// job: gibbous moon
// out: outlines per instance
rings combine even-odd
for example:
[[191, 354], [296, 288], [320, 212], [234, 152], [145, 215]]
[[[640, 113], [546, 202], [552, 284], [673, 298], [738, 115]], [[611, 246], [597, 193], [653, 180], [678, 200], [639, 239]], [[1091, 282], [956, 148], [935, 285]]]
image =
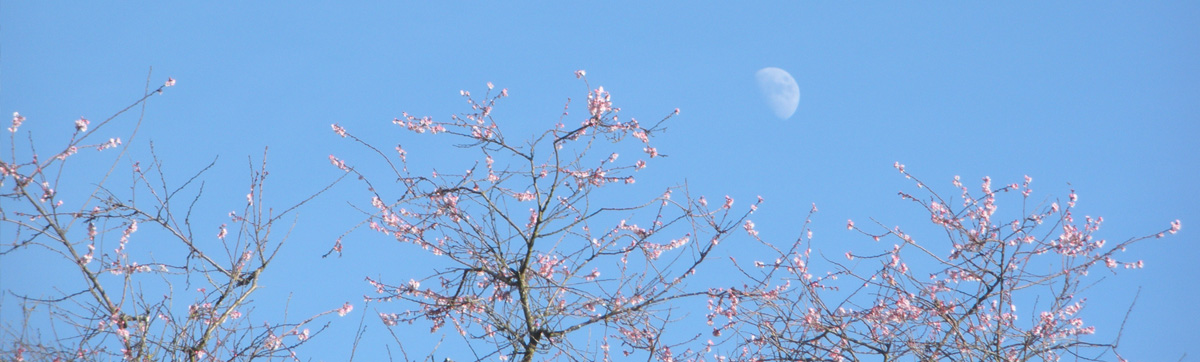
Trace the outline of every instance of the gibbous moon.
[[788, 72], [776, 67], [768, 67], [756, 71], [756, 79], [761, 93], [766, 103], [777, 117], [785, 120], [792, 116], [797, 109], [800, 98], [800, 91], [798, 85], [795, 80]]

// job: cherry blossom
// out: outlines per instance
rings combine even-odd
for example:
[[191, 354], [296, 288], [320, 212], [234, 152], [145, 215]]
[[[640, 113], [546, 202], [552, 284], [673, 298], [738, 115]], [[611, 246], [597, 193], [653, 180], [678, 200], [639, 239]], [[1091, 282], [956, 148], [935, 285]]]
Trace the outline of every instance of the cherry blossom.
[[[418, 176], [434, 172], [395, 167], [396, 175], [370, 175], [351, 168], [368, 190], [372, 213], [363, 228], [403, 243], [418, 245], [443, 271], [411, 280], [431, 280], [422, 287], [408, 283], [390, 284], [373, 278], [366, 278], [378, 294], [365, 299], [370, 302], [391, 302], [380, 307], [401, 309], [379, 313], [380, 322], [389, 327], [425, 320], [431, 331], [450, 329], [473, 342], [504, 338], [538, 348], [497, 349], [495, 354], [526, 361], [544, 353], [572, 353], [564, 335], [600, 332], [600, 323], [617, 327], [618, 332], [605, 337], [621, 339], [626, 353], [641, 351], [668, 361], [696, 355], [693, 349], [675, 350], [662, 343], [661, 327], [649, 321], [664, 315], [667, 301], [691, 296], [686, 281], [696, 273], [708, 252], [740, 227], [751, 235], [758, 235], [753, 222], [745, 218], [758, 204], [747, 210], [735, 207], [730, 196], [720, 209], [699, 213], [692, 208], [708, 206], [704, 199], [671, 199], [683, 187], [669, 188], [659, 197], [643, 205], [610, 205], [617, 200], [599, 196], [608, 185], [637, 183], [632, 174], [662, 156], [651, 140], [657, 128], [646, 128], [635, 118], [622, 119], [604, 87], [588, 88], [586, 110], [575, 127], [566, 106], [561, 119], [541, 137], [515, 144], [492, 121], [480, 122], [493, 108], [498, 97], [481, 100], [469, 99], [470, 112], [441, 121], [404, 114], [392, 122], [416, 133], [432, 132], [467, 141], [463, 148], [476, 148], [479, 161], [461, 172], [437, 172], [435, 177]], [[620, 158], [621, 143], [635, 144], [650, 155], [649, 159]], [[402, 193], [380, 187], [375, 177], [397, 178]], [[497, 235], [512, 233], [514, 239], [494, 240]], [[525, 314], [529, 319], [500, 317]], [[346, 161], [330, 158], [335, 165], [344, 165]], [[602, 225], [602, 220], [614, 220], [613, 225]], [[494, 322], [508, 319], [513, 326]], [[639, 223], [625, 216], [644, 218]]]
[[75, 128], [77, 132], [86, 132], [90, 123], [90, 121], [85, 118], [81, 117], [79, 119], [75, 121]]
[[26, 118], [22, 116], [17, 112], [13, 112], [12, 126], [8, 130], [13, 133], [15, 133], [25, 120]]
[[332, 130], [337, 134], [343, 138], [348, 136], [348, 135], [345, 129], [337, 124], [338, 123], [335, 123], [331, 125]]
[[340, 316], [344, 316], [349, 313], [354, 309], [353, 305], [348, 302], [336, 310], [337, 314]]

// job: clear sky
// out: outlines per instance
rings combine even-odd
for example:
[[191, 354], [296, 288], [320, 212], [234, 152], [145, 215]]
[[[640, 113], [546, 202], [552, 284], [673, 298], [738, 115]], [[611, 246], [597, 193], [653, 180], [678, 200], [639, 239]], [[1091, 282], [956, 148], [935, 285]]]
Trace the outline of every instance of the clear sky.
[[[0, 115], [20, 111], [40, 142], [63, 141], [75, 118], [103, 119], [140, 96], [151, 66], [153, 85], [173, 76], [179, 84], [148, 104], [146, 123], [134, 141], [135, 157], [147, 157], [149, 140], [179, 182], [219, 155], [200, 216], [213, 232], [246, 191], [246, 157], [258, 158], [270, 146], [271, 196], [278, 206], [297, 201], [337, 176], [326, 157], [357, 149], [329, 131], [335, 121], [381, 145], [407, 143], [414, 168], [437, 165], [447, 144], [414, 138], [389, 123], [403, 112], [441, 117], [467, 110], [458, 90], [482, 93], [488, 81], [511, 92], [494, 113], [510, 137], [554, 126], [568, 96], [579, 105], [587, 89], [572, 73], [586, 68], [591, 85], [604, 85], [625, 117], [656, 119], [680, 108], [658, 148], [670, 156], [643, 172], [646, 196], [659, 193], [662, 186], [687, 182], [695, 193], [749, 200], [760, 194], [767, 200], [754, 219], [764, 237], [791, 240], [811, 202], [821, 207], [814, 224], [817, 248], [832, 256], [871, 242], [844, 230], [846, 218], [926, 228], [927, 217], [894, 193], [912, 186], [890, 167], [896, 161], [949, 194], [954, 174], [973, 181], [988, 174], [1002, 185], [1031, 175], [1040, 198], [1064, 198], [1072, 187], [1080, 194], [1080, 213], [1106, 217], [1102, 237], [1117, 240], [1163, 230], [1176, 218], [1183, 221], [1183, 232], [1130, 248], [1128, 258], [1145, 260], [1146, 269], [1112, 275], [1092, 290], [1085, 316], [1109, 336], [1140, 287], [1141, 293], [1121, 342], [1127, 357], [1146, 362], [1198, 358], [1200, 247], [1193, 230], [1200, 220], [1200, 151], [1200, 2], [1094, 2], [932, 3], [759, 2], [724, 6], [697, 2], [614, 2], [511, 4], [287, 2], [96, 2], [4, 1], [0, 3]], [[370, 313], [390, 311], [385, 303], [362, 307], [366, 275], [407, 281], [392, 265], [419, 263], [392, 252], [381, 236], [355, 233], [342, 260], [319, 257], [358, 217], [346, 202], [365, 205], [367, 195], [355, 186], [336, 189], [299, 213], [299, 223], [285, 253], [289, 261], [268, 272], [260, 301], [280, 301], [292, 292], [291, 311], [300, 314], [318, 312], [351, 300]], [[778, 120], [757, 94], [754, 72], [765, 67], [781, 67], [797, 79], [802, 95], [797, 111], [788, 120]], [[0, 287], [16, 289], [53, 280], [29, 259], [0, 258]], [[303, 351], [315, 359], [345, 360], [355, 320], [335, 320], [327, 341]], [[358, 356], [384, 356], [379, 321], [369, 316], [372, 334]], [[14, 304], [3, 305], [6, 321]]]

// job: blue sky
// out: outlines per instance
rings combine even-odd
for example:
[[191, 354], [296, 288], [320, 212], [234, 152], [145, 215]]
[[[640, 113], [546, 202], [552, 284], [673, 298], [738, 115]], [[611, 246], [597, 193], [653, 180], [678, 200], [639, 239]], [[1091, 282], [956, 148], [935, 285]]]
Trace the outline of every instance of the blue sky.
[[[358, 152], [328, 129], [335, 122], [379, 144], [406, 143], [415, 168], [456, 161], [448, 144], [414, 138], [389, 123], [402, 112], [443, 117], [466, 110], [458, 90], [482, 93], [488, 81], [511, 92], [494, 114], [511, 136], [554, 126], [568, 96], [579, 106], [587, 89], [572, 73], [585, 68], [592, 86], [604, 85], [625, 117], [655, 119], [681, 109], [657, 143], [669, 157], [643, 172], [638, 191], [655, 196], [663, 187], [686, 181], [695, 193], [749, 200], [760, 194], [767, 200], [754, 219], [765, 237], [791, 240], [811, 202], [822, 208], [815, 218], [816, 247], [834, 256], [871, 242], [844, 230], [846, 218], [925, 228], [926, 217], [894, 193], [912, 186], [890, 167], [896, 161], [948, 194], [954, 174], [973, 181], [987, 174], [1003, 185], [1032, 175], [1037, 196], [1064, 199], [1072, 187], [1080, 194], [1080, 213], [1106, 217], [1102, 237], [1117, 240], [1159, 231], [1181, 218], [1184, 230], [1173, 237], [1145, 242], [1128, 251], [1129, 258], [1146, 260], [1146, 269], [1112, 275], [1091, 291], [1087, 312], [1099, 326], [1113, 328], [1139, 288], [1142, 292], [1121, 340], [1127, 357], [1148, 362], [1200, 355], [1195, 345], [1200, 247], [1190, 226], [1200, 221], [1197, 138], [1200, 134], [1200, 5], [1193, 2], [1081, 2], [982, 4], [917, 2], [899, 4], [799, 2], [715, 5], [684, 2], [593, 2], [586, 4], [336, 4], [313, 2], [243, 4], [231, 2], [98, 3], [0, 2], [0, 113], [21, 112], [39, 142], [63, 141], [74, 118], [103, 119], [138, 97], [153, 66], [152, 85], [174, 76], [179, 85], [149, 103], [146, 121], [135, 140], [134, 157], [148, 157], [148, 140], [180, 181], [219, 155], [204, 207], [213, 230], [245, 193], [246, 159], [270, 147], [271, 195], [279, 205], [297, 201], [337, 176], [326, 156]], [[410, 263], [374, 234], [354, 233], [358, 247], [376, 251], [332, 260], [318, 257], [357, 218], [345, 201], [367, 202], [359, 187], [343, 187], [302, 211], [284, 263], [270, 276], [262, 300], [280, 300], [293, 293], [291, 308], [298, 313], [326, 310], [371, 292], [363, 276], [410, 277], [389, 272], [395, 263]], [[777, 120], [759, 98], [753, 73], [768, 66], [790, 71], [803, 93], [797, 112], [788, 120]], [[7, 290], [50, 279], [24, 260], [0, 259], [0, 283]], [[345, 340], [358, 321], [336, 320], [327, 344]], [[347, 348], [324, 347], [307, 351], [315, 359], [344, 360]], [[382, 349], [372, 345], [361, 352], [380, 356]]]

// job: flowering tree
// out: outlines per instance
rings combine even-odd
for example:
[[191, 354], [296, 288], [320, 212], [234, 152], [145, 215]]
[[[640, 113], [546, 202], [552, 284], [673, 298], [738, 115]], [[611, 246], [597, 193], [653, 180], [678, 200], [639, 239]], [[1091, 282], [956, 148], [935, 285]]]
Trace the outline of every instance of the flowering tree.
[[[1086, 360], [1123, 359], [1117, 351], [1118, 341], [1098, 342], [1085, 339], [1096, 331], [1079, 317], [1086, 300], [1077, 294], [1094, 282], [1085, 278], [1097, 269], [1107, 272], [1143, 267], [1143, 263], [1118, 261], [1119, 253], [1135, 242], [1176, 233], [1182, 224], [1177, 220], [1162, 232], [1111, 243], [1093, 238], [1104, 218], [1077, 220], [1073, 211], [1078, 197], [1072, 190], [1066, 203], [1033, 204], [1030, 176], [1022, 182], [996, 187], [987, 176], [975, 194], [956, 177], [952, 183], [961, 193], [957, 200], [943, 197], [895, 163], [896, 170], [914, 181], [923, 194], [900, 193], [901, 198], [917, 203], [940, 232], [924, 241], [898, 227], [863, 228], [848, 220], [847, 227], [877, 241], [896, 240], [890, 249], [877, 253], [846, 252], [845, 261], [812, 260], [811, 232], [785, 249], [771, 248], [777, 257], [771, 262], [755, 262], [751, 291], [714, 299], [714, 315], [728, 317], [738, 323], [716, 324], [712, 332], [736, 331], [735, 343], [743, 347], [734, 359], [804, 361], [914, 360], [923, 361], [1055, 361], [1065, 356]], [[997, 218], [998, 199], [1008, 193], [1019, 193], [1019, 208], [1012, 219]], [[827, 262], [834, 270], [823, 275], [811, 269], [814, 262]]]
[[[1030, 180], [997, 188], [985, 177], [979, 194], [973, 194], [955, 178], [961, 201], [945, 198], [918, 180], [921, 196], [900, 193], [928, 213], [940, 236], [923, 242], [897, 226], [872, 231], [848, 222], [847, 227], [877, 241], [899, 240], [892, 248], [875, 253], [847, 251], [845, 261], [813, 260], [809, 222], [803, 224], [801, 239], [783, 244], [764, 241], [748, 217], [759, 204], [735, 213], [729, 196], [720, 207], [709, 208], [704, 197], [693, 198], [685, 187], [671, 188], [654, 200], [638, 205], [608, 205], [603, 202], [604, 189], [634, 183], [634, 174], [660, 153], [649, 143], [663, 122], [646, 127], [634, 119], [620, 121], [603, 87], [588, 92], [586, 113], [577, 126], [559, 126], [520, 144], [506, 138], [492, 117], [493, 106], [508, 90], [492, 95], [492, 84], [481, 102], [462, 91], [472, 111], [443, 121], [407, 115], [392, 122], [414, 133], [453, 136], [479, 152], [479, 161], [460, 174], [410, 173], [402, 146], [389, 156], [334, 124], [334, 132], [370, 148], [391, 166], [390, 185], [332, 155], [329, 160], [340, 170], [360, 176], [372, 198], [365, 227], [423, 251], [438, 265], [435, 272], [401, 281], [367, 278], [378, 294], [367, 301], [397, 301], [399, 311], [379, 313], [387, 327], [427, 320], [433, 331], [449, 327], [473, 345], [471, 359], [531, 360], [538, 355], [575, 360], [609, 359], [613, 343], [626, 355], [641, 352], [657, 360], [846, 361], [871, 360], [1057, 360], [1066, 354], [1094, 360], [1116, 352], [1117, 342], [1095, 342], [1084, 339], [1095, 331], [1079, 317], [1085, 301], [1078, 295], [1090, 270], [1140, 268], [1141, 262], [1118, 262], [1118, 253], [1131, 244], [1180, 229], [1178, 220], [1161, 233], [1113, 243], [1092, 239], [1103, 219], [1074, 219], [1075, 192], [1064, 205], [1031, 205]], [[727, 288], [697, 288], [687, 279], [710, 258], [716, 245], [740, 229], [759, 242], [770, 256], [750, 265], [735, 264], [745, 281]], [[663, 329], [679, 319], [670, 312], [686, 297], [707, 297], [711, 338], [679, 331], [673, 341]], [[1020, 209], [1014, 220], [1000, 221], [997, 198], [1008, 192], [1020, 193]], [[622, 163], [611, 147], [642, 150], [639, 160]], [[598, 341], [571, 339], [572, 334], [585, 330]], [[824, 262], [832, 271], [821, 273], [812, 269]], [[896, 169], [916, 181], [898, 162]], [[331, 252], [343, 251], [340, 238]]]
[[[869, 361], [1052, 361], [1067, 356], [1088, 360], [1119, 358], [1118, 343], [1089, 340], [1095, 329], [1081, 319], [1088, 273], [1143, 267], [1140, 261], [1120, 261], [1120, 252], [1134, 243], [1180, 230], [1178, 219], [1162, 232], [1112, 243], [1092, 238], [1104, 219], [1075, 216], [1076, 194], [1048, 205], [1031, 201], [1031, 179], [995, 188], [986, 176], [977, 193], [954, 179], [956, 198], [943, 196], [896, 164], [899, 173], [915, 182], [920, 193], [899, 193], [928, 216], [935, 234], [887, 226], [860, 227], [850, 220], [845, 227], [877, 242], [895, 241], [877, 251], [855, 250], [833, 259], [812, 252], [811, 211], [794, 243], [767, 242], [749, 218], [763, 200], [740, 209], [729, 196], [712, 204], [683, 185], [669, 187], [642, 203], [620, 204], [610, 196], [632, 192], [638, 172], [663, 155], [651, 142], [677, 110], [651, 125], [620, 117], [604, 87], [591, 88], [581, 70], [575, 74], [587, 85], [586, 114], [571, 119], [569, 99], [556, 126], [529, 139], [508, 139], [492, 115], [497, 103], [509, 94], [489, 84], [482, 100], [462, 91], [471, 111], [441, 121], [406, 114], [392, 123], [415, 135], [453, 138], [477, 157], [454, 172], [409, 171], [408, 150], [398, 145], [385, 152], [335, 123], [332, 131], [380, 156], [375, 162], [328, 156], [343, 178], [355, 175], [367, 192], [361, 199], [364, 220], [336, 241], [327, 256], [373, 246], [344, 240], [359, 228], [400, 243], [433, 270], [424, 274], [369, 277], [367, 303], [381, 302], [378, 317], [403, 348], [410, 323], [458, 335], [470, 346], [452, 357], [464, 360], [601, 360], [637, 358], [652, 360]], [[263, 205], [267, 162], [251, 163], [250, 187], [243, 204], [196, 235], [192, 226], [206, 168], [177, 186], [170, 184], [156, 157], [145, 165], [133, 161], [127, 186], [109, 179], [129, 147], [118, 138], [95, 142], [98, 130], [175, 83], [171, 80], [96, 126], [81, 117], [70, 140], [49, 158], [39, 157], [31, 137], [28, 154], [17, 151], [17, 134], [26, 118], [14, 113], [6, 158], [0, 161], [0, 223], [0, 257], [49, 251], [79, 284], [61, 286], [51, 295], [4, 290], [21, 301], [24, 319], [3, 321], [0, 357], [9, 360], [209, 360], [298, 359], [294, 349], [322, 331], [318, 318], [351, 312], [351, 303], [293, 322], [249, 323], [252, 296], [287, 237], [275, 229], [277, 221], [325, 190], [279, 212]], [[64, 176], [77, 159], [101, 156], [78, 153], [89, 148], [116, 154], [98, 179]], [[749, 264], [716, 265], [720, 245], [732, 237], [758, 240], [758, 251], [740, 244], [737, 251], [763, 256]], [[698, 271], [717, 271], [736, 279], [732, 286], [695, 278]], [[1020, 207], [999, 208], [1006, 196]], [[171, 242], [139, 243], [148, 237]]]
[[[249, 193], [239, 211], [228, 213], [229, 223], [204, 227], [198, 234], [192, 227], [193, 208], [204, 187], [198, 180], [204, 170], [179, 185], [169, 185], [157, 158], [148, 164], [132, 162], [131, 183], [117, 186], [111, 177], [128, 149], [119, 137], [95, 142], [99, 131], [119, 116], [176, 83], [172, 79], [97, 125], [85, 118], [76, 119], [71, 139], [48, 157], [38, 152], [30, 136], [29, 153], [18, 152], [18, 131], [26, 118], [14, 112], [6, 157], [0, 163], [0, 209], [0, 231], [5, 239], [0, 255], [10, 258], [49, 252], [61, 263], [42, 265], [46, 274], [58, 269], [75, 277], [76, 283], [56, 286], [52, 295], [31, 295], [22, 290], [5, 289], [5, 298], [18, 297], [24, 319], [4, 321], [0, 349], [0, 359], [55, 361], [131, 360], [142, 361], [183, 360], [189, 361], [242, 360], [294, 356], [293, 348], [305, 342], [312, 333], [307, 327], [324, 314], [350, 312], [350, 304], [295, 322], [271, 322], [253, 325], [249, 320], [251, 294], [259, 288], [259, 276], [266, 272], [286, 239], [275, 230], [276, 223], [299, 204], [278, 213], [261, 204], [266, 175], [265, 156], [258, 170], [252, 165]], [[111, 158], [111, 164], [97, 179], [77, 177], [78, 161], [96, 165], [104, 162], [103, 157]], [[105, 153], [78, 153], [91, 148]]]
[[[497, 101], [507, 96], [507, 89], [495, 93], [491, 83], [482, 101], [462, 91], [472, 111], [443, 121], [407, 115], [392, 122], [414, 133], [454, 137], [479, 152], [480, 161], [459, 174], [411, 172], [406, 163], [407, 151], [398, 145], [389, 157], [334, 123], [333, 131], [373, 149], [391, 166], [391, 175], [369, 174], [332, 155], [329, 160], [340, 169], [360, 176], [370, 193], [371, 214], [363, 225], [396, 241], [418, 247], [437, 265], [435, 273], [397, 280], [366, 279], [378, 292], [369, 301], [397, 301], [396, 311], [380, 313], [381, 322], [390, 327], [426, 320], [434, 331], [449, 327], [465, 338], [491, 346], [463, 358], [531, 361], [537, 355], [576, 360], [608, 359], [614, 344], [624, 356], [643, 351], [664, 360], [697, 354], [664, 336], [663, 328], [670, 323], [669, 309], [682, 298], [708, 295], [706, 290], [687, 287], [688, 278], [705, 262], [719, 242], [741, 228], [749, 212], [732, 212], [732, 199], [726, 197], [723, 206], [710, 209], [703, 197], [693, 199], [685, 187], [671, 187], [658, 197], [640, 204], [624, 205], [603, 202], [608, 188], [628, 187], [647, 162], [663, 156], [650, 142], [669, 116], [650, 126], [633, 118], [621, 121], [608, 93], [601, 86], [587, 93], [587, 112], [575, 125], [567, 126], [565, 109], [557, 126], [530, 140], [516, 142], [506, 137], [491, 115]], [[597, 343], [581, 342], [569, 336], [586, 332], [602, 336]], [[640, 156], [621, 156], [620, 150], [641, 151]], [[332, 250], [342, 253], [341, 239]], [[398, 180], [383, 185], [378, 179]], [[575, 74], [586, 82], [583, 70]]]

